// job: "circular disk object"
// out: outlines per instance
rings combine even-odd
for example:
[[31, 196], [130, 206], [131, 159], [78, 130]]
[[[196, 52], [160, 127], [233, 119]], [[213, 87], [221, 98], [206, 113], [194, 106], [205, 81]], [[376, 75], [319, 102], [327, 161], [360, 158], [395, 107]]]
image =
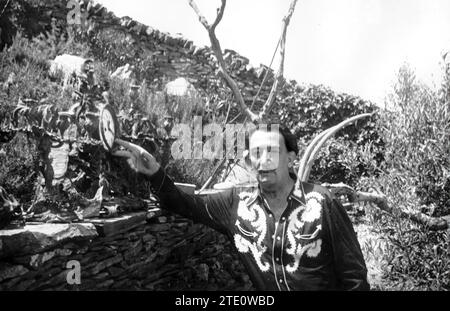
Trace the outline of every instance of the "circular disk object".
[[100, 138], [102, 142], [105, 149], [111, 151], [114, 145], [114, 142], [118, 133], [118, 125], [116, 116], [114, 111], [110, 105], [106, 105], [100, 110], [99, 119], [99, 126]]

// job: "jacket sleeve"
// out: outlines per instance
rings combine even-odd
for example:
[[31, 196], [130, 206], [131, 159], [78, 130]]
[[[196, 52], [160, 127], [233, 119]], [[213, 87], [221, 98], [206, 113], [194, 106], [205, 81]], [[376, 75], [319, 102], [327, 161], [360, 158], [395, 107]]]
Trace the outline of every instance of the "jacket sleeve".
[[161, 167], [156, 173], [150, 177], [145, 177], [151, 184], [151, 190], [159, 197], [161, 204], [161, 208], [206, 225], [222, 233], [226, 233], [226, 229], [231, 222], [231, 211], [234, 199], [234, 190], [220, 192], [203, 196], [197, 195], [191, 195], [184, 192], [175, 186], [173, 182], [165, 173]]
[[370, 286], [367, 281], [367, 270], [362, 252], [357, 237], [350, 219], [345, 209], [339, 201], [331, 193], [328, 197], [327, 208], [324, 209], [325, 214], [324, 220], [326, 228], [330, 236], [330, 240], [333, 252], [333, 258], [338, 289], [343, 290], [361, 290], [366, 291], [370, 290]]

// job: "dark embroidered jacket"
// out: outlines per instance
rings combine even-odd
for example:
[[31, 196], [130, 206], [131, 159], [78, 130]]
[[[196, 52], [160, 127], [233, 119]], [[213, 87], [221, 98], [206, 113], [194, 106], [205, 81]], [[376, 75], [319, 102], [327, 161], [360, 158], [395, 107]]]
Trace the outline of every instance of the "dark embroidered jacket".
[[351, 222], [345, 210], [338, 200], [332, 196], [328, 190], [323, 187], [307, 183], [302, 184], [301, 190], [295, 190], [290, 193], [287, 207], [278, 222], [275, 221], [273, 214], [258, 190], [252, 193], [242, 193], [237, 195], [235, 189], [205, 196], [191, 196], [179, 190], [161, 169], [150, 179], [153, 189], [159, 197], [163, 208], [207, 225], [228, 236], [233, 242], [257, 290], [370, 290], [366, 279], [367, 271], [361, 250]]

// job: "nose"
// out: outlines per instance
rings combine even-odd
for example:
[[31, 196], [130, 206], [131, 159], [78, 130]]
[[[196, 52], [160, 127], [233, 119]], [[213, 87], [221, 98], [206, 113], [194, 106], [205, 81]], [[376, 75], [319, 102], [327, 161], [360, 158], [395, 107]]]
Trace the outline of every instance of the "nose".
[[260, 161], [262, 164], [267, 163], [268, 163], [272, 162], [272, 158], [270, 154], [267, 150], [267, 148], [263, 148], [263, 150], [261, 152]]
[[268, 170], [276, 169], [278, 164], [276, 160], [277, 160], [275, 154], [272, 152], [268, 151], [268, 149], [263, 147], [261, 151], [260, 149], [260, 156], [257, 161], [257, 169]]

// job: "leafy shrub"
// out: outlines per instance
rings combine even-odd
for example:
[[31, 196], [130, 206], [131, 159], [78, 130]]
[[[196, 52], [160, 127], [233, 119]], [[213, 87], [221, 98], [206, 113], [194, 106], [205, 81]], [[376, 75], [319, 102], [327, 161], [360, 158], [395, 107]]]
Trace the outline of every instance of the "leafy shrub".
[[[377, 168], [377, 173], [360, 179], [355, 187], [364, 191], [376, 190], [386, 195], [389, 205], [401, 210], [419, 211], [423, 204], [434, 204], [441, 208], [440, 213], [449, 213], [445, 208], [449, 194], [447, 171], [449, 154], [449, 150], [446, 142], [448, 138], [448, 115], [447, 110], [449, 98], [444, 96], [446, 88], [442, 87], [440, 91], [434, 91], [417, 81], [413, 71], [407, 64], [399, 69], [398, 79], [386, 104], [389, 110], [380, 111], [380, 117], [377, 122], [377, 128], [385, 144], [384, 151], [385, 160]], [[448, 290], [450, 286], [448, 232], [435, 232], [401, 217], [396, 213], [392, 215], [367, 207], [369, 223], [384, 242], [385, 247], [376, 252], [379, 261], [385, 264], [384, 269], [386, 284], [384, 289], [405, 290]]]
[[[305, 151], [307, 145], [320, 133], [345, 120], [358, 114], [375, 112], [379, 110], [375, 105], [355, 96], [344, 94], [337, 94], [330, 89], [320, 85], [316, 86], [312, 85], [303, 87], [293, 85], [294, 90], [293, 95], [286, 96], [275, 108], [274, 113], [280, 115], [280, 122], [293, 130], [298, 139], [301, 152]], [[371, 173], [373, 169], [365, 165], [373, 160], [380, 164], [383, 160], [383, 142], [376, 127], [378, 117], [376, 115], [370, 118], [366, 118], [344, 128], [335, 134], [336, 139], [320, 151], [311, 172], [311, 180], [318, 182], [343, 182], [353, 185], [362, 176]], [[370, 144], [373, 158], [366, 164], [356, 159], [357, 163], [343, 162], [351, 153], [366, 147]]]
[[422, 205], [434, 203], [443, 212], [448, 209], [448, 203], [450, 198], [448, 169], [450, 165], [450, 146], [447, 142], [450, 137], [448, 126], [450, 119], [448, 108], [448, 99], [443, 96], [443, 90], [436, 92], [417, 81], [414, 72], [405, 64], [399, 71], [397, 83], [389, 99], [388, 106], [391, 110], [383, 114], [380, 123], [379, 129], [386, 142], [386, 151], [385, 156], [387, 168], [395, 169], [407, 172], [409, 179], [415, 187], [415, 192], [421, 200]]
[[356, 186], [361, 178], [372, 176], [378, 176], [380, 171], [379, 167], [382, 162], [382, 149], [372, 142], [361, 144], [347, 140], [343, 137], [331, 138], [320, 151], [313, 165], [310, 178], [312, 182], [323, 183], [338, 183], [343, 182], [351, 186]]

